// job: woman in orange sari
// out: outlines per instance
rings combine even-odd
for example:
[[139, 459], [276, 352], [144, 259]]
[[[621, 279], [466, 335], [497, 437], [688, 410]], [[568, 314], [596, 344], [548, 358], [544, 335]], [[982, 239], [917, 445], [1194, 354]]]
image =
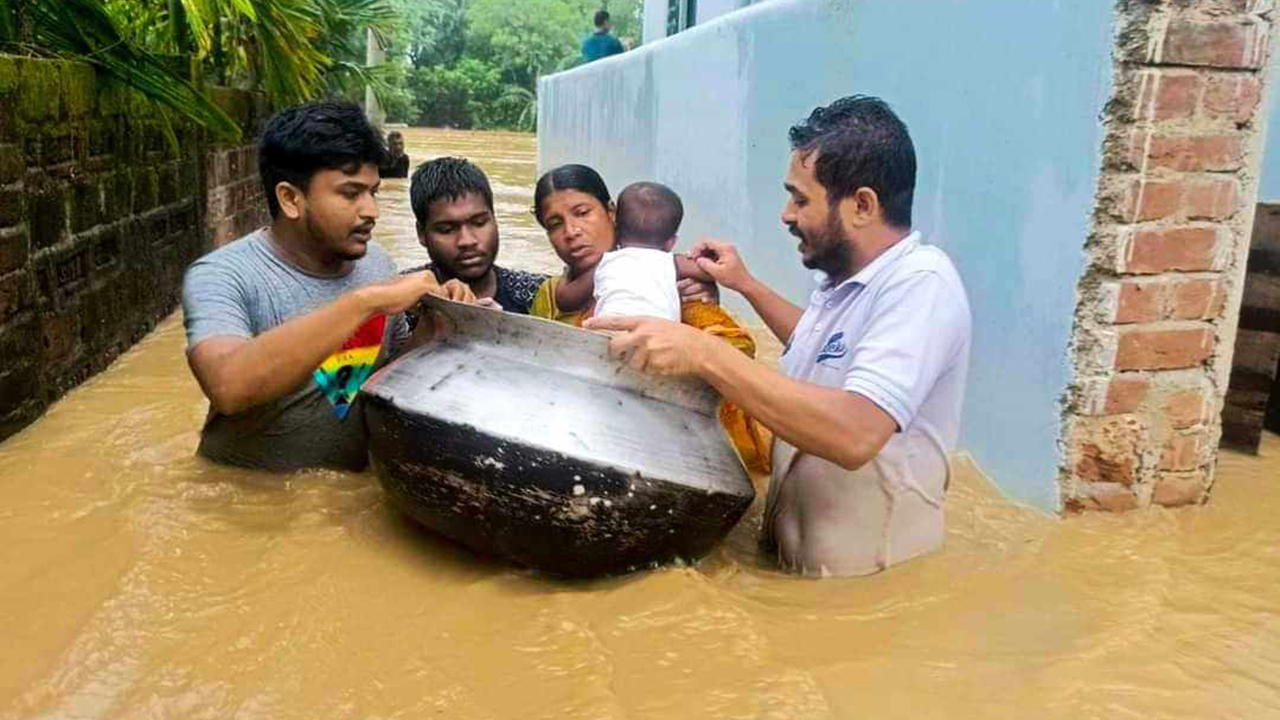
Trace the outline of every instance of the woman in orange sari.
[[[594, 300], [581, 310], [564, 311], [556, 305], [556, 284], [592, 271], [605, 253], [613, 249], [615, 240], [615, 207], [603, 179], [591, 168], [581, 165], [564, 165], [545, 173], [536, 185], [533, 213], [546, 232], [554, 250], [566, 266], [563, 276], [550, 278], [537, 291], [530, 310], [531, 315], [579, 326], [593, 313]], [[752, 472], [769, 473], [770, 449], [764, 429], [734, 404], [722, 401], [720, 412], [721, 421], [744, 463]], [[755, 358], [755, 339], [716, 303], [702, 300], [682, 302], [681, 322], [724, 339], [749, 357]]]

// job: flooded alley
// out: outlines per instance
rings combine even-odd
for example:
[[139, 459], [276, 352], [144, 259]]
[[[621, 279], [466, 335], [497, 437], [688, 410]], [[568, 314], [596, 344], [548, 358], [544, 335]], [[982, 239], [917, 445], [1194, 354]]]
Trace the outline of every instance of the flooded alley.
[[[559, 582], [483, 559], [421, 530], [389, 507], [373, 474], [309, 472], [282, 477], [214, 466], [193, 456], [207, 405], [186, 366], [181, 319], [176, 313], [107, 370], [67, 395], [37, 422], [0, 445], [0, 622], [8, 631], [0, 662], [0, 718], [856, 718], [1280, 718], [1280, 438], [1265, 437], [1260, 458], [1223, 453], [1211, 502], [1203, 507], [1057, 519], [1006, 501], [963, 461], [948, 498], [944, 551], [870, 578], [813, 582], [775, 572], [757, 556], [758, 504], [714, 553], [699, 564], [592, 582]], [[553, 273], [559, 264], [529, 211], [535, 177], [535, 139], [527, 135], [409, 129], [405, 139], [414, 164], [446, 153], [471, 157], [491, 176], [502, 231], [500, 265]], [[383, 184], [377, 238], [402, 267], [426, 261], [415, 239], [406, 179]]]

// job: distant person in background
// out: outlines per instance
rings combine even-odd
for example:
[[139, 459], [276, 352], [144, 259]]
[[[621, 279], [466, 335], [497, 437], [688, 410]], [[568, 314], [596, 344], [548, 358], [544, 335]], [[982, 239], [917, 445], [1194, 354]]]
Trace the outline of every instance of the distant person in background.
[[613, 55], [623, 53], [625, 49], [620, 41], [610, 33], [610, 14], [604, 9], [595, 12], [594, 23], [596, 30], [582, 45], [582, 56], [584, 64]]
[[379, 175], [383, 178], [408, 178], [409, 158], [405, 152], [403, 136], [399, 131], [393, 131], [387, 135], [388, 151], [384, 163], [379, 166]]

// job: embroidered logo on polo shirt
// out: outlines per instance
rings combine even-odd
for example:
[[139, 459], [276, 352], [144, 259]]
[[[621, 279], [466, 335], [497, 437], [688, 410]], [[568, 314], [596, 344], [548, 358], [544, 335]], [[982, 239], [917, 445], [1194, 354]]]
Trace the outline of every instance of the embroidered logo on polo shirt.
[[838, 359], [844, 357], [847, 353], [847, 348], [843, 340], [844, 332], [836, 332], [829, 337], [815, 360], [815, 365], [829, 359]]

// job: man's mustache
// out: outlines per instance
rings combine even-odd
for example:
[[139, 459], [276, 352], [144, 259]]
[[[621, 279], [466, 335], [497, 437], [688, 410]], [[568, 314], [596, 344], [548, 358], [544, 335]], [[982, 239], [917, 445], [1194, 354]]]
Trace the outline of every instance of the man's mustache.
[[376, 222], [370, 221], [354, 228], [351, 232], [353, 234], [357, 233], [368, 234], [372, 232], [376, 225]]
[[806, 239], [804, 235], [800, 230], [796, 224], [788, 224], [787, 227], [789, 233], [798, 238], [802, 240]]

